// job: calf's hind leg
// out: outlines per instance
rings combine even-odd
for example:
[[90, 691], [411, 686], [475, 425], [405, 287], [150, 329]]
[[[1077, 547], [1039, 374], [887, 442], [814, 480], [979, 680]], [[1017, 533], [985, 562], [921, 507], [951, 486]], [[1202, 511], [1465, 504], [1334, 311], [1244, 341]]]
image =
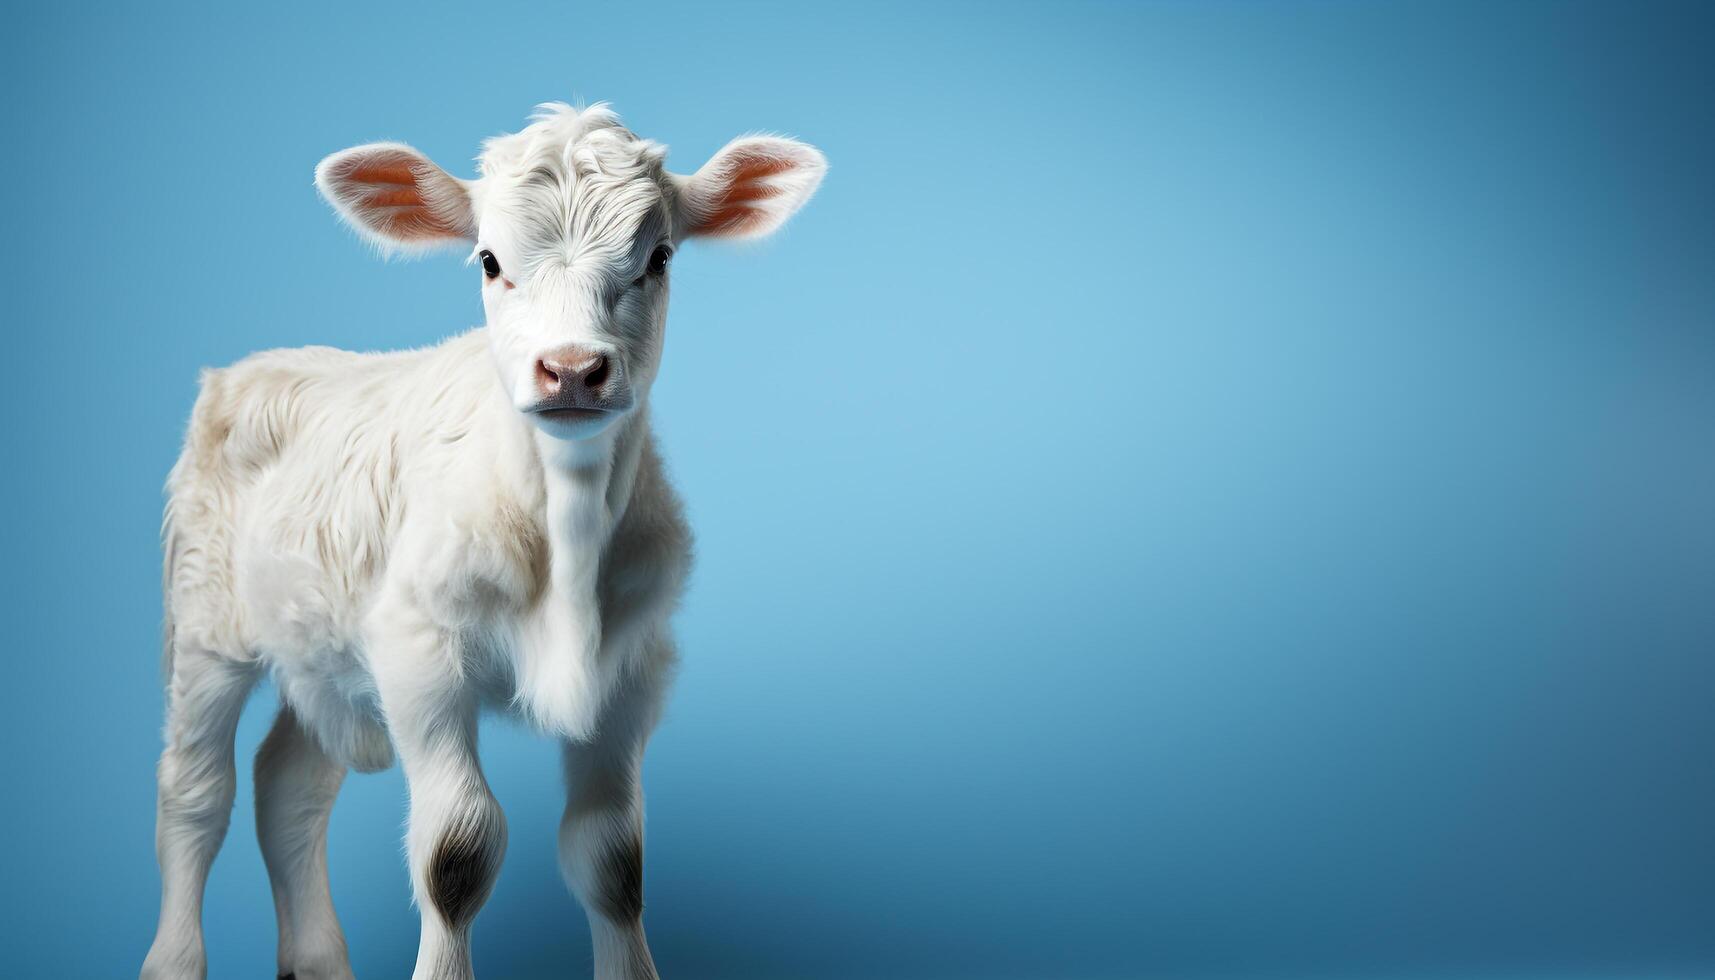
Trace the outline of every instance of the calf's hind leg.
[[314, 736], [305, 731], [291, 705], [283, 703], [271, 730], [258, 751], [255, 761], [257, 834], [271, 882], [279, 927], [278, 975], [299, 980], [350, 980], [352, 976], [345, 940], [336, 917], [329, 888], [326, 849], [328, 820], [347, 768], [328, 756]]
[[202, 650], [175, 650], [168, 688], [166, 743], [158, 768], [157, 855], [163, 884], [158, 929], [142, 970], [144, 980], [206, 977], [206, 961], [201, 926], [203, 895], [209, 869], [227, 831], [236, 785], [233, 737], [245, 701], [258, 676], [254, 665]]

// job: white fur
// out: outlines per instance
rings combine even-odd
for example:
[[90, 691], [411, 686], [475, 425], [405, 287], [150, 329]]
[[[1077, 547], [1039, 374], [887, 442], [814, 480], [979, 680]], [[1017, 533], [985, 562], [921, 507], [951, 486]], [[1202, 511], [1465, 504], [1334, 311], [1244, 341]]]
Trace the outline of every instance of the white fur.
[[[633, 136], [602, 106], [584, 110], [547, 105], [525, 130], [486, 143], [477, 180], [458, 180], [403, 144], [373, 144], [332, 155], [317, 169], [318, 185], [342, 217], [383, 248], [409, 250], [456, 245], [494, 252], [504, 274], [482, 284], [487, 325], [420, 351], [361, 355], [328, 348], [269, 351], [205, 374], [182, 454], [169, 479], [164, 539], [169, 707], [156, 837], [163, 878], [162, 922], [142, 973], [149, 978], [205, 975], [200, 923], [202, 883], [225, 831], [236, 777], [231, 738], [244, 698], [263, 670], [276, 678], [284, 705], [257, 761], [258, 829], [273, 884], [280, 927], [279, 969], [299, 979], [351, 976], [344, 941], [328, 895], [324, 844], [328, 812], [346, 769], [377, 770], [400, 756], [410, 785], [409, 866], [424, 925], [415, 977], [469, 977], [468, 930], [504, 847], [504, 823], [475, 758], [475, 713], [484, 705], [516, 713], [565, 742], [568, 795], [560, 855], [569, 884], [588, 906], [599, 977], [654, 976], [640, 918], [618, 887], [625, 844], [640, 842], [642, 813], [637, 770], [675, 658], [667, 622], [688, 571], [690, 537], [650, 437], [648, 394], [659, 364], [667, 304], [667, 277], [645, 274], [652, 251], [698, 234], [754, 235], [769, 232], [812, 194], [825, 166], [817, 151], [789, 140], [755, 136], [735, 142], [690, 178], [664, 172], [665, 148]], [[536, 359], [569, 343], [606, 352], [627, 389], [623, 409], [594, 420], [564, 421], [530, 413]]]

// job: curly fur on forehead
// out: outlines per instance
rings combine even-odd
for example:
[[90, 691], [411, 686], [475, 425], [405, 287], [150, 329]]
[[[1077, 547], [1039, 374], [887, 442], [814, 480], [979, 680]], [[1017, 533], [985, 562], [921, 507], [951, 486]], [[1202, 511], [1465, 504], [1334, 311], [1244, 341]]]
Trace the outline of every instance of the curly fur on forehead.
[[669, 195], [673, 192], [662, 167], [668, 148], [627, 131], [613, 111], [601, 103], [581, 110], [564, 103], [541, 104], [524, 130], [486, 140], [479, 162], [487, 202], [504, 221], [517, 253], [510, 265], [527, 276], [545, 263], [579, 264], [587, 257], [615, 276], [633, 262], [636, 251], [652, 248], [656, 240], [669, 232]]
[[560, 101], [540, 104], [525, 129], [485, 140], [478, 163], [482, 177], [522, 178], [534, 170], [568, 170], [582, 165], [616, 177], [656, 176], [668, 150], [664, 145], [638, 137], [626, 129], [615, 112], [604, 102], [580, 109]]

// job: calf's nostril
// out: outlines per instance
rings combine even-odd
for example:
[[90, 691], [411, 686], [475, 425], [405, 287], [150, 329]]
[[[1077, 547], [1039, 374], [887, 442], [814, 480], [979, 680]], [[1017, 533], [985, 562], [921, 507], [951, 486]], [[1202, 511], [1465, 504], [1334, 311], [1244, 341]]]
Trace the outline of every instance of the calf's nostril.
[[585, 386], [593, 389], [598, 388], [607, 380], [609, 372], [609, 359], [605, 356], [599, 356], [595, 365], [584, 377]]
[[549, 394], [557, 393], [561, 381], [559, 375], [542, 360], [537, 360], [535, 367], [535, 371], [538, 387], [543, 391]]

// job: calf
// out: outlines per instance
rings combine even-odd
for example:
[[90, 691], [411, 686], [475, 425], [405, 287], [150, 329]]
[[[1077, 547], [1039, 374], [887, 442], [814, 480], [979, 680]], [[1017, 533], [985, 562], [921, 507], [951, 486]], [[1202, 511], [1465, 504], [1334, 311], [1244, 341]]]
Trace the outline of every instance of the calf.
[[329, 812], [347, 769], [377, 771], [399, 757], [409, 784], [408, 865], [422, 924], [415, 978], [471, 977], [470, 926], [492, 885], [507, 841], [504, 821], [476, 754], [477, 712], [486, 705], [514, 712], [562, 742], [568, 798], [558, 838], [562, 873], [588, 913], [598, 978], [655, 977], [643, 927], [641, 759], [676, 658], [667, 622], [689, 567], [690, 536], [651, 439], [647, 399], [661, 359], [672, 253], [686, 237], [752, 238], [772, 232], [812, 195], [826, 169], [822, 154], [805, 144], [772, 136], [735, 139], [691, 177], [664, 170], [665, 147], [631, 135], [607, 109], [551, 104], [520, 132], [487, 141], [476, 180], [455, 179], [408, 145], [364, 144], [328, 157], [316, 168], [316, 186], [344, 219], [386, 252], [467, 246], [479, 270], [487, 325], [427, 349], [373, 355], [318, 348], [266, 352], [204, 375], [181, 455], [170, 476], [164, 525], [166, 741], [158, 772], [157, 852], [163, 881], [160, 921], [143, 977], [204, 977], [200, 913], [206, 876], [228, 825], [235, 785], [234, 730], [248, 693], [264, 670], [276, 679], [282, 705], [255, 761], [257, 829], [278, 913], [280, 974], [302, 980], [353, 975], [328, 890], [325, 844]]

